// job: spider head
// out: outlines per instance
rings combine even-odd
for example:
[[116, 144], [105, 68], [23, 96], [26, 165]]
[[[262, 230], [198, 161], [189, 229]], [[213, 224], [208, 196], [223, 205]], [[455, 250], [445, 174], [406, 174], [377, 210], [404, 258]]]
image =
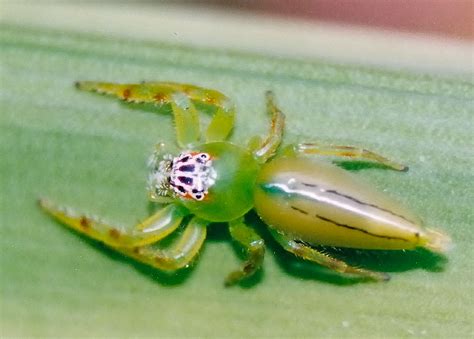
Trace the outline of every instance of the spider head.
[[216, 222], [233, 220], [243, 215], [253, 207], [253, 195], [255, 182], [260, 166], [251, 153], [246, 149], [228, 142], [212, 142], [198, 145], [193, 151], [183, 151], [176, 156], [164, 150], [164, 146], [159, 147], [151, 158], [150, 163], [151, 170], [148, 183], [149, 194], [152, 201], [163, 203], [176, 203], [182, 205], [192, 214], [203, 219]]
[[211, 157], [208, 153], [202, 152], [184, 151], [175, 157], [168, 153], [164, 152], [160, 146], [150, 159], [150, 173], [148, 183], [148, 188], [151, 200], [159, 202], [168, 202], [176, 198], [187, 199], [192, 199], [198, 201], [203, 201], [208, 193], [208, 188], [212, 186], [215, 182], [215, 172], [212, 166], [212, 161]]

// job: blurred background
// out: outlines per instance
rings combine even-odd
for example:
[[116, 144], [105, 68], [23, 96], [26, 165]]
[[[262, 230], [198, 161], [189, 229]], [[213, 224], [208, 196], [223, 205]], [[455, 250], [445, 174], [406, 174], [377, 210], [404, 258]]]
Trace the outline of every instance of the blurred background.
[[273, 14], [285, 17], [300, 18], [315, 21], [324, 21], [338, 23], [346, 25], [360, 25], [378, 28], [414, 32], [472, 40], [474, 36], [473, 29], [473, 1], [467, 0], [341, 0], [299, 0], [295, 1], [285, 0], [260, 0], [256, 1], [248, 0], [197, 0], [189, 3], [215, 6], [269, 14]]
[[45, 27], [64, 30], [86, 32], [190, 46], [215, 48], [308, 60], [320, 60], [335, 63], [360, 65], [441, 75], [471, 77], [473, 72], [473, 42], [474, 2], [470, 0], [357, 0], [256, 0], [212, 0], [142, 1], [127, 2], [119, 1], [0, 1], [0, 13], [2, 22], [31, 27]]

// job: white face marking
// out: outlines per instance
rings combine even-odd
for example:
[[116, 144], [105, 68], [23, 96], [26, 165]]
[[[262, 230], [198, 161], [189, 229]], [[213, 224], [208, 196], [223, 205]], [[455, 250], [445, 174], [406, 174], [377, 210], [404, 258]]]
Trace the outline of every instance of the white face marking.
[[203, 200], [208, 193], [208, 188], [215, 183], [216, 174], [212, 166], [212, 161], [210, 155], [206, 153], [184, 152], [172, 160], [172, 167], [170, 172], [169, 183], [176, 194], [186, 198], [191, 198], [199, 201]]
[[204, 199], [208, 193], [208, 189], [215, 183], [216, 175], [215, 171], [212, 166], [212, 160], [209, 154], [201, 152], [196, 152], [186, 151], [175, 157], [168, 154], [161, 157], [155, 155], [150, 161], [151, 172], [149, 176], [148, 184], [151, 197], [158, 200], [161, 197], [168, 197], [179, 196], [194, 199], [200, 201]]

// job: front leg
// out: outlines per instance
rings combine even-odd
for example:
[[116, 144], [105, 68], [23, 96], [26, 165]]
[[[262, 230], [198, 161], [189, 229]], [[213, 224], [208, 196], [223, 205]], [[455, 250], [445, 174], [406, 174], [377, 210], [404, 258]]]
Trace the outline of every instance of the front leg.
[[256, 271], [260, 269], [263, 262], [265, 250], [265, 245], [263, 239], [251, 228], [244, 223], [243, 218], [233, 221], [229, 223], [229, 230], [232, 238], [240, 246], [244, 249], [247, 259], [238, 270], [231, 272], [227, 277], [225, 281], [225, 286], [230, 286], [235, 284], [248, 277], [252, 276]]
[[156, 242], [164, 238], [177, 229], [184, 217], [188, 212], [182, 207], [170, 204], [134, 227], [131, 231], [125, 232], [117, 227], [105, 223], [96, 218], [77, 213], [70, 208], [62, 207], [46, 199], [39, 199], [39, 206], [47, 213], [70, 228], [95, 240], [100, 241], [111, 247], [124, 247], [132, 248], [149, 244]]
[[181, 235], [170, 246], [162, 247], [153, 245], [131, 248], [121, 248], [114, 247], [115, 250], [125, 255], [133, 258], [143, 263], [158, 269], [166, 271], [173, 271], [188, 267], [199, 252], [206, 238], [208, 222], [204, 220], [194, 217], [190, 221]]
[[359, 147], [338, 145], [324, 145], [316, 143], [299, 143], [301, 144], [289, 145], [285, 150], [285, 154], [290, 155], [304, 154], [309, 155], [337, 156], [342, 157], [347, 157], [355, 159], [365, 159], [374, 161], [382, 164], [392, 169], [399, 171], [407, 171], [409, 167], [402, 164], [397, 163], [376, 153]]
[[233, 127], [234, 122], [235, 108], [231, 101], [225, 95], [218, 91], [187, 84], [181, 84], [169, 82], [145, 82], [137, 84], [121, 84], [105, 82], [82, 81], [76, 83], [76, 87], [82, 90], [92, 91], [117, 97], [131, 103], [150, 103], [158, 105], [171, 104], [172, 110], [174, 115], [176, 132], [178, 145], [185, 148], [195, 144], [200, 141], [200, 131], [199, 116], [193, 102], [198, 102], [216, 107], [214, 115], [205, 133], [206, 142], [225, 140], [229, 135]]
[[303, 259], [311, 261], [335, 271], [344, 274], [356, 276], [363, 278], [370, 279], [374, 281], [388, 281], [391, 277], [387, 274], [368, 270], [351, 266], [344, 262], [319, 251], [318, 251], [305, 242], [293, 239], [275, 230], [270, 229], [271, 234], [280, 245], [286, 250]]

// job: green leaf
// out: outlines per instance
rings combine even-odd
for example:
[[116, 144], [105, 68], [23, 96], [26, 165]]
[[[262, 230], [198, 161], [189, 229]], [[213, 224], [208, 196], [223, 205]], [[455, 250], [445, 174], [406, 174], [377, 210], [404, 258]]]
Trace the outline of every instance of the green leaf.
[[[105, 37], [3, 25], [0, 38], [1, 72], [0, 108], [1, 244], [1, 324], [3, 336], [107, 336], [112, 337], [163, 336], [246, 337], [250, 336], [395, 337], [465, 337], [472, 335], [473, 273], [472, 258], [473, 228], [473, 84], [467, 81], [290, 60]], [[154, 113], [74, 89], [75, 80], [101, 80], [123, 82], [147, 80], [171, 80], [219, 89], [233, 98], [238, 108], [237, 124], [231, 140], [239, 144], [268, 130], [264, 104], [264, 90], [272, 89], [288, 119], [285, 142], [316, 141], [361, 145], [411, 166], [408, 173], [366, 168], [355, 172], [411, 207], [431, 225], [442, 228], [452, 236], [456, 246], [445, 262], [422, 251], [396, 253], [348, 252], [351, 262], [393, 273], [390, 283], [354, 283], [296, 259], [280, 250], [268, 237], [264, 227], [254, 215], [252, 219], [269, 244], [263, 273], [245, 285], [225, 289], [223, 279], [239, 263], [224, 224], [214, 225], [198, 262], [191, 270], [168, 276], [136, 263], [66, 229], [41, 212], [35, 203], [38, 197], [45, 196], [127, 227], [150, 213], [145, 191], [146, 161], [156, 141], [174, 142], [171, 118], [166, 112]]]

